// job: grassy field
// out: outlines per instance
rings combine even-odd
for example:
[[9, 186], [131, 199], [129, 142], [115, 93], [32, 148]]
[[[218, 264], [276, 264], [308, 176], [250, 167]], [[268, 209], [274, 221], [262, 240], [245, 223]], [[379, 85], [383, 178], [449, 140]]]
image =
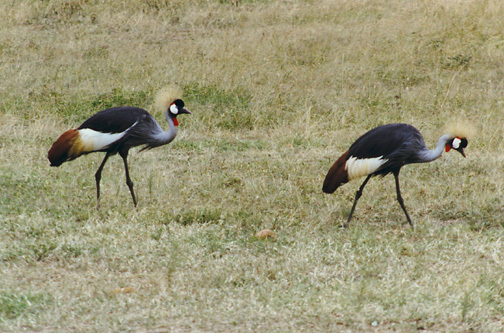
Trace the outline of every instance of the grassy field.
[[[504, 324], [504, 136], [504, 3], [499, 0], [354, 1], [184, 0], [113, 1], [85, 0], [19, 0], [0, 3], [0, 298], [0, 331], [444, 331], [502, 331]], [[165, 129], [164, 115], [152, 107], [157, 90], [174, 82], [184, 89], [184, 102], [193, 115], [180, 117], [179, 134], [172, 144], [146, 152], [130, 151], [130, 168], [139, 203], [135, 210], [126, 186], [121, 158], [113, 157], [103, 169], [101, 210], [96, 209], [94, 174], [104, 154], [92, 154], [52, 169], [45, 155], [53, 142], [65, 129], [74, 128], [98, 110], [117, 105], [135, 105], [151, 111]], [[477, 131], [466, 150], [467, 159], [452, 151], [433, 163], [407, 166], [401, 173], [403, 198], [416, 228], [411, 230], [395, 198], [393, 177], [371, 179], [364, 192], [349, 229], [341, 229], [361, 181], [350, 182], [331, 195], [321, 193], [322, 181], [333, 161], [361, 134], [378, 125], [393, 122], [406, 122], [416, 126], [433, 149], [445, 126], [456, 121], [469, 121]], [[265, 228], [275, 231], [277, 239], [257, 240], [254, 233]]]

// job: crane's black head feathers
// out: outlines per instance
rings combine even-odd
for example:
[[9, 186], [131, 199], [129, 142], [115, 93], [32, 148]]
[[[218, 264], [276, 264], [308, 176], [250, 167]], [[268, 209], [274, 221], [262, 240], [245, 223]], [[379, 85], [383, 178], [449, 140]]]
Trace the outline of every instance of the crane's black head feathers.
[[185, 106], [184, 102], [180, 99], [177, 99], [172, 103], [168, 109], [168, 113], [169, 112], [171, 116], [175, 117], [180, 114], [190, 114], [190, 112], [183, 106]]
[[465, 138], [455, 137], [448, 142], [446, 146], [446, 151], [448, 151], [453, 148], [463, 155], [465, 158], [464, 148], [466, 148], [468, 144], [468, 140]]
[[461, 138], [461, 140], [460, 147], [463, 148], [467, 147], [468, 143], [468, 140], [465, 138]]
[[183, 107], [185, 106], [184, 102], [180, 99], [178, 99], [174, 101], [173, 104], [174, 104], [178, 107]]

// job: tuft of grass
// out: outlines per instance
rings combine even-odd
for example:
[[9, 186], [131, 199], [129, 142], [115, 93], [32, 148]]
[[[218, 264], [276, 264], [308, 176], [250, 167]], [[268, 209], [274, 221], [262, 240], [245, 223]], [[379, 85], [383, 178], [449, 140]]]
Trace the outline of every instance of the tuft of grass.
[[15, 294], [0, 292], [0, 314], [1, 322], [16, 319], [20, 317], [28, 318], [36, 314], [42, 307], [47, 305], [48, 301], [44, 295], [40, 294], [36, 295], [26, 294]]
[[199, 117], [199, 122], [203, 122], [208, 127], [216, 129], [218, 128], [228, 130], [253, 129], [260, 116], [256, 114], [251, 108], [252, 95], [244, 89], [235, 89], [227, 91], [217, 86], [204, 86], [198, 83], [189, 84], [184, 87], [185, 93], [187, 100], [205, 111]]
[[466, 69], [469, 65], [471, 63], [472, 57], [471, 55], [467, 55], [457, 54], [459, 55], [452, 56], [447, 58], [447, 59], [443, 65], [444, 68], [451, 69]]
[[187, 225], [195, 223], [217, 223], [222, 220], [223, 216], [222, 217], [222, 212], [217, 209], [209, 209], [205, 208], [197, 209], [198, 208], [191, 210], [183, 212], [185, 213], [175, 215], [175, 216], [167, 218], [167, 223], [174, 222], [179, 223], [183, 225]]

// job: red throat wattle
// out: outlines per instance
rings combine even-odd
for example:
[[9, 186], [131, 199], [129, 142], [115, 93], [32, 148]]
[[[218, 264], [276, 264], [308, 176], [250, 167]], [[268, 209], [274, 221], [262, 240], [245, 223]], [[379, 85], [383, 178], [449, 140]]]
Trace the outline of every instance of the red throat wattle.
[[177, 118], [173, 118], [174, 127], [175, 126], [179, 126], [179, 124]]
[[445, 144], [445, 151], [448, 152], [451, 150], [451, 146], [447, 144], [446, 146]]

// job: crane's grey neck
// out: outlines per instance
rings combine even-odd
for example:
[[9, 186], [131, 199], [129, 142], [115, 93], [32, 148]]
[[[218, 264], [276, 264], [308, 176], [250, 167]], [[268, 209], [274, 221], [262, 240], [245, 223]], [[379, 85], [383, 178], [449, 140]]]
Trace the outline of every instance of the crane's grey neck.
[[441, 156], [443, 152], [445, 146], [452, 138], [453, 137], [447, 134], [442, 136], [439, 140], [435, 149], [433, 150], [426, 149], [422, 151], [419, 152], [419, 156], [422, 161], [425, 162], [429, 162], [435, 160]]
[[168, 110], [165, 115], [167, 121], [169, 125], [169, 129], [167, 131], [163, 131], [162, 129], [156, 133], [156, 140], [158, 143], [158, 145], [161, 145], [169, 143], [175, 139], [177, 132], [177, 128], [174, 124], [173, 118], [169, 115]]

